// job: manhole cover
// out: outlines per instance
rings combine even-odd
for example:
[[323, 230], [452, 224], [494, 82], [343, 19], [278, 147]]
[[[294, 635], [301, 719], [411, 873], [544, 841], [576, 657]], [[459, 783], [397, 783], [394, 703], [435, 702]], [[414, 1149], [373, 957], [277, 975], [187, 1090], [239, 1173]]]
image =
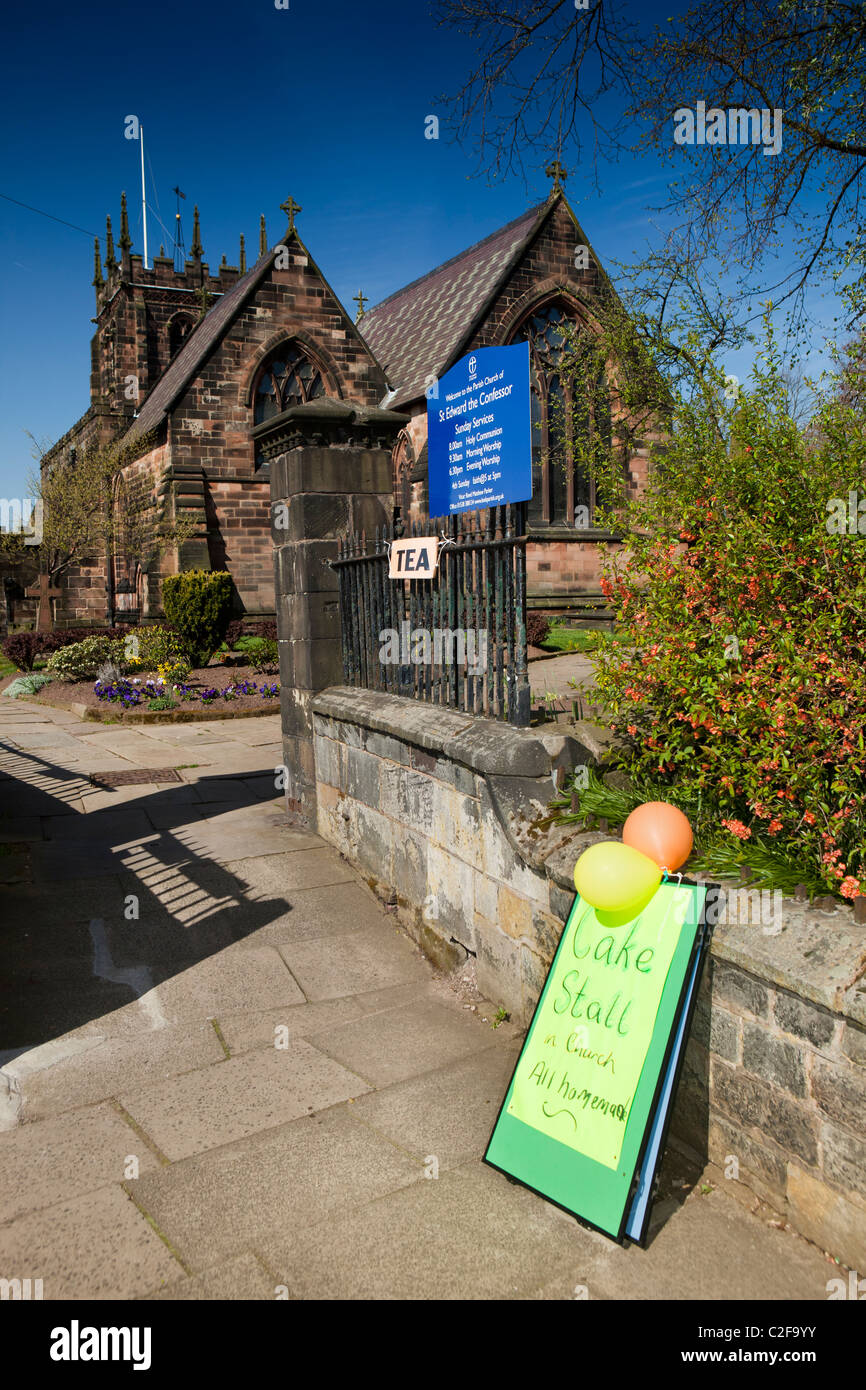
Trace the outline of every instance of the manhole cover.
[[178, 771], [173, 768], [157, 769], [146, 768], [142, 769], [114, 772], [95, 773], [90, 776], [91, 785], [108, 788], [147, 783], [169, 783], [182, 781]]

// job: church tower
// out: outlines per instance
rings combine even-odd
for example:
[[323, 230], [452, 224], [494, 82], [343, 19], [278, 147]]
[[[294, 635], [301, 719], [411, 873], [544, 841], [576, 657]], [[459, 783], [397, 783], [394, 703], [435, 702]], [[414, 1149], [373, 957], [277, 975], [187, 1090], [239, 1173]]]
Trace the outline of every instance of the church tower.
[[195, 207], [192, 245], [182, 270], [176, 270], [173, 258], [165, 254], [164, 246], [146, 269], [141, 254], [133, 253], [125, 192], [121, 201], [117, 259], [111, 217], [106, 218], [105, 259], [101, 262], [98, 241], [95, 250], [93, 281], [96, 299], [96, 331], [91, 344], [91, 405], [103, 415], [114, 416], [119, 425], [135, 417], [142, 402], [209, 310], [237, 282], [245, 268], [245, 253], [241, 248], [242, 267], [228, 265], [224, 256], [218, 271], [212, 275], [203, 256], [199, 212]]

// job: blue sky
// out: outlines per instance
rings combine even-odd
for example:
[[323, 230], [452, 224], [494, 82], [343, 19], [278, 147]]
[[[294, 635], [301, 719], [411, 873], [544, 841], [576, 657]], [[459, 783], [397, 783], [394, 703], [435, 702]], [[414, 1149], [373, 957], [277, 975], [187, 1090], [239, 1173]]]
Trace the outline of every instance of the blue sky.
[[[90, 343], [94, 311], [92, 233], [103, 239], [107, 212], [118, 235], [120, 191], [127, 191], [134, 250], [141, 252], [139, 145], [124, 138], [124, 117], [135, 113], [145, 129], [149, 202], [169, 229], [173, 225], [175, 183], [188, 195], [182, 206], [187, 247], [191, 241], [193, 203], [200, 208], [205, 257], [215, 270], [223, 254], [236, 265], [239, 233], [245, 233], [249, 263], [257, 256], [259, 214], [265, 212], [271, 245], [285, 228], [279, 205], [290, 194], [302, 205], [298, 229], [323, 272], [347, 307], [360, 287], [372, 304], [545, 198], [550, 185], [540, 168], [528, 188], [517, 176], [492, 187], [474, 176], [473, 154], [446, 140], [424, 139], [425, 116], [445, 112], [438, 96], [456, 90], [472, 59], [470, 40], [435, 26], [425, 0], [289, 1], [289, 10], [276, 10], [272, 0], [217, 0], [203, 7], [183, 2], [131, 7], [97, 1], [82, 9], [49, 1], [38, 6], [15, 6], [4, 19], [5, 67], [0, 103], [6, 139], [0, 162], [0, 192], [89, 231], [91, 237], [0, 199], [0, 493], [25, 496], [31, 446], [25, 431], [52, 442], [67, 430], [89, 405]], [[601, 261], [627, 260], [649, 240], [659, 239], [648, 208], [663, 200], [664, 178], [650, 162], [625, 159], [601, 172], [601, 197], [594, 192], [589, 169], [572, 172], [565, 190]], [[640, 14], [666, 16], [685, 7], [649, 1]], [[149, 216], [149, 253], [157, 252], [165, 234]], [[729, 365], [745, 379], [749, 362], [744, 358]]]

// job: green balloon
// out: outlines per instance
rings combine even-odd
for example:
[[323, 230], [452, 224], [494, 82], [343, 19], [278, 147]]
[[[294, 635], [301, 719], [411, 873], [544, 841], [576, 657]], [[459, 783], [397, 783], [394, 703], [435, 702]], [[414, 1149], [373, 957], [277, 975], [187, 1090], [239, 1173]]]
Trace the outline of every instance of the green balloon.
[[636, 913], [643, 908], [658, 888], [662, 876], [660, 867], [641, 852], [619, 842], [601, 842], [593, 845], [582, 854], [575, 865], [574, 880], [577, 891], [583, 899], [602, 911], [620, 913]]

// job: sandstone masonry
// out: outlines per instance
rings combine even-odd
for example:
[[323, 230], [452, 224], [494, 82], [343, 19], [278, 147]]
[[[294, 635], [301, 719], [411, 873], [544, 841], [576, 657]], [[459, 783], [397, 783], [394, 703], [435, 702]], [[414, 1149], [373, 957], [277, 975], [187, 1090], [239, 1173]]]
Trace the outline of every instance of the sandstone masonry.
[[[551, 798], [556, 771], [594, 760], [601, 750], [592, 726], [577, 725], [574, 737], [517, 729], [389, 695], [337, 686], [312, 699], [319, 833], [355, 863], [382, 897], [394, 903], [407, 931], [443, 969], [455, 967], [475, 955], [478, 989], [524, 1024], [529, 1022], [574, 896], [571, 870], [584, 847], [606, 836], [563, 827], [548, 833], [537, 828]], [[785, 898], [783, 930], [775, 936], [747, 924], [717, 925], [699, 995], [672, 1123], [672, 1134], [731, 1174], [730, 1179], [768, 1202], [801, 1233], [856, 1269], [866, 1267], [866, 935], [846, 908], [827, 915]]]

